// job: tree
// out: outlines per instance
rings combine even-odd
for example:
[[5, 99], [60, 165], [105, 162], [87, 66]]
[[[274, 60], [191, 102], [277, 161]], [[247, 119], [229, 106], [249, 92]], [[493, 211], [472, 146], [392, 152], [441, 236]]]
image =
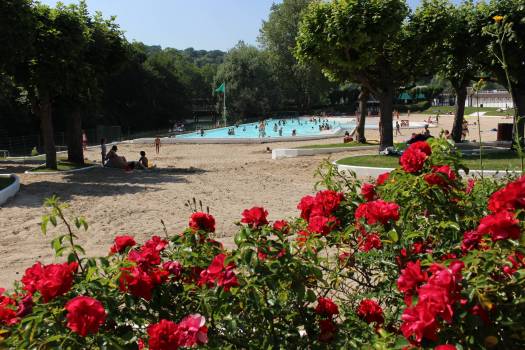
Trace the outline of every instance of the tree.
[[[434, 0], [430, 1], [423, 1], [416, 11], [412, 22], [417, 24], [418, 30], [429, 32], [440, 33], [440, 37], [434, 39], [434, 45], [428, 48], [436, 59], [440, 75], [449, 80], [454, 90], [456, 97], [455, 112], [452, 133], [452, 137], [455, 142], [460, 142], [462, 137], [465, 104], [467, 96], [467, 88], [479, 73], [481, 69], [476, 57], [479, 53], [479, 48], [482, 47], [481, 34], [472, 23], [476, 17], [475, 8], [471, 0], [455, 6], [447, 0]], [[435, 21], [436, 16], [443, 20]]]
[[314, 2], [304, 14], [297, 39], [296, 56], [304, 62], [316, 61], [329, 77], [342, 81], [353, 81], [367, 89], [380, 101], [381, 117], [381, 134], [380, 149], [393, 145], [393, 128], [392, 121], [393, 103], [395, 88], [405, 82], [411, 75], [417, 66], [410, 61], [416, 57], [408, 53], [414, 46], [414, 40], [410, 36], [405, 24], [409, 11], [405, 2], [401, 0], [334, 0], [330, 2]]
[[[511, 92], [516, 111], [514, 119], [515, 129], [515, 139], [519, 139], [523, 143], [525, 123], [525, 66], [524, 62], [525, 52], [525, 6], [522, 0], [491, 0], [489, 4], [483, 3], [478, 4], [477, 29], [483, 29], [485, 44], [488, 49], [489, 54], [479, 58], [485, 66], [497, 77], [498, 81]], [[499, 20], [497, 16], [502, 16]]]
[[229, 112], [240, 118], [266, 116], [278, 102], [278, 93], [272, 72], [268, 64], [269, 58], [268, 53], [258, 50], [256, 47], [247, 45], [243, 42], [239, 42], [236, 46], [227, 53], [223, 64], [219, 66], [215, 81], [216, 87], [224, 82], [226, 83], [227, 105]]
[[268, 20], [263, 22], [258, 39], [264, 49], [269, 52], [271, 61], [282, 96], [281, 101], [290, 103], [300, 110], [305, 111], [318, 104], [334, 85], [329, 82], [323, 75], [319, 66], [315, 64], [300, 64], [294, 55], [295, 45], [295, 39], [298, 33], [301, 16], [312, 0], [286, 0], [279, 4], [273, 4]]

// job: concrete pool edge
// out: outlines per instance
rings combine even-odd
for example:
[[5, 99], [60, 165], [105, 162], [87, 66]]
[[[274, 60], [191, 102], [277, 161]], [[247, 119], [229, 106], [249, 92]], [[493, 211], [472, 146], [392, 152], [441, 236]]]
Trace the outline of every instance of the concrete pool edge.
[[[261, 138], [238, 138], [234, 139], [218, 138], [186, 138], [188, 139], [165, 137], [167, 138], [161, 138], [161, 143], [170, 144], [243, 144], [260, 144], [281, 142], [302, 141], [320, 140], [334, 138], [340, 138], [344, 133], [344, 131], [341, 135], [337, 134], [310, 136], [295, 136], [274, 138], [268, 137], [263, 139]], [[143, 138], [132, 140], [131, 143], [138, 144], [153, 144], [155, 139], [153, 138]]]
[[283, 149], [276, 149], [272, 150], [272, 159], [276, 160], [286, 158], [290, 158], [306, 156], [311, 156], [315, 155], [336, 153], [356, 151], [373, 150], [377, 150], [379, 146], [377, 145], [370, 146], [343, 147], [317, 148], [305, 148]]
[[19, 191], [20, 189], [20, 178], [15, 174], [0, 174], [0, 177], [9, 177], [14, 179], [13, 183], [1, 190], [0, 191], [0, 206], [7, 202], [10, 198], [14, 197]]

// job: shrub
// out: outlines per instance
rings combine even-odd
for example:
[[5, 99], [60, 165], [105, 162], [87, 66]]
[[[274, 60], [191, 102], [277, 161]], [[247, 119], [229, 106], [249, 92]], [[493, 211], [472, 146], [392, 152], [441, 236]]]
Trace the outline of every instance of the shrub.
[[207, 213], [192, 213], [188, 228], [182, 234], [155, 236], [139, 246], [130, 236], [117, 237], [107, 257], [87, 258], [75, 241], [78, 230], [87, 230], [87, 223], [81, 218], [74, 218], [74, 225], [69, 225], [65, 206], [54, 197], [46, 201], [51, 212], [43, 218], [42, 226], [66, 224], [67, 234], [56, 237], [52, 244], [58, 256], [67, 254], [67, 263], [51, 265], [34, 264], [10, 293], [0, 296], [1, 346], [8, 348], [45, 348], [172, 349], [197, 346], [212, 348], [258, 348], [467, 349], [517, 349], [525, 347], [524, 314], [525, 253], [522, 232], [525, 215], [525, 177], [506, 183], [488, 179], [463, 181], [459, 172], [462, 166], [460, 157], [445, 140], [433, 140], [428, 144], [411, 145], [407, 152], [422, 152], [427, 156], [412, 161], [408, 173], [402, 167], [382, 176], [374, 183], [363, 184], [352, 175], [339, 174], [333, 167], [322, 168], [320, 185], [326, 188], [313, 196], [305, 196], [298, 205], [300, 218], [268, 222], [265, 208], [256, 207], [244, 211], [235, 238], [236, 249], [229, 251], [212, 238], [216, 220]]

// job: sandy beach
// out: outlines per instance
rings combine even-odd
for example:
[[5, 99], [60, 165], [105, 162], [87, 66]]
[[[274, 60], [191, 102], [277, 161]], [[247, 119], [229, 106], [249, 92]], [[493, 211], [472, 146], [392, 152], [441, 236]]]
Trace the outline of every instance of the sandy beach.
[[[0, 276], [0, 287], [9, 287], [14, 280], [22, 277], [24, 270], [37, 260], [47, 263], [64, 260], [55, 257], [49, 243], [56, 234], [64, 232], [64, 227], [53, 229], [44, 237], [40, 231], [40, 218], [47, 211], [41, 206], [45, 198], [56, 194], [70, 205], [69, 213], [85, 217], [90, 226], [88, 232], [80, 232], [80, 242], [91, 256], [106, 254], [115, 235], [130, 234], [142, 241], [154, 234], [162, 234], [161, 218], [164, 222], [170, 234], [180, 233], [186, 226], [191, 212], [185, 205], [186, 201], [195, 198], [210, 208], [217, 221], [217, 237], [227, 245], [232, 245], [232, 234], [236, 231], [235, 222], [240, 220], [242, 210], [254, 206], [264, 206], [269, 212], [269, 220], [275, 220], [297, 215], [296, 205], [302, 196], [314, 192], [314, 172], [327, 156], [317, 156], [278, 160], [271, 160], [271, 154], [265, 152], [266, 147], [277, 148], [290, 148], [308, 144], [333, 143], [341, 142], [340, 138], [328, 140], [244, 145], [206, 145], [186, 144], [162, 145], [160, 156], [155, 156], [153, 145], [119, 144], [119, 153], [129, 160], [136, 160], [140, 150], [146, 151], [148, 156], [157, 165], [158, 170], [147, 172], [136, 171], [129, 173], [120, 170], [97, 168], [86, 172], [56, 175], [27, 175], [22, 173], [35, 165], [4, 162], [0, 164], [0, 173], [18, 173], [22, 183], [20, 193], [0, 208], [0, 267], [3, 272]], [[482, 140], [487, 141], [496, 140], [496, 131], [491, 131], [500, 122], [511, 122], [511, 120], [498, 117], [481, 117]], [[438, 135], [441, 129], [451, 130], [453, 116], [441, 116], [439, 127], [431, 129], [433, 135]], [[466, 117], [470, 124], [469, 140], [478, 140], [477, 126], [472, 125], [477, 118]], [[99, 152], [97, 148], [86, 153], [88, 159], [99, 159]], [[402, 136], [396, 137], [396, 141], [406, 140], [413, 131], [404, 129]], [[374, 130], [367, 130], [368, 140], [378, 140], [378, 133]], [[413, 121], [426, 120], [427, 116], [410, 116]], [[332, 159], [343, 158], [347, 152], [334, 155]]]

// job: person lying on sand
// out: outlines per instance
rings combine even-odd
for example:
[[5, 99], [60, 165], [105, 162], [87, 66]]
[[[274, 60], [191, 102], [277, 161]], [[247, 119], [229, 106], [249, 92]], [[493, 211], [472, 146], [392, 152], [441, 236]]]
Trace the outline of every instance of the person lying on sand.
[[106, 156], [106, 160], [107, 160], [105, 164], [106, 167], [114, 168], [127, 169], [129, 164], [128, 163], [125, 157], [118, 156], [117, 152], [118, 148], [115, 144], [111, 149]]

